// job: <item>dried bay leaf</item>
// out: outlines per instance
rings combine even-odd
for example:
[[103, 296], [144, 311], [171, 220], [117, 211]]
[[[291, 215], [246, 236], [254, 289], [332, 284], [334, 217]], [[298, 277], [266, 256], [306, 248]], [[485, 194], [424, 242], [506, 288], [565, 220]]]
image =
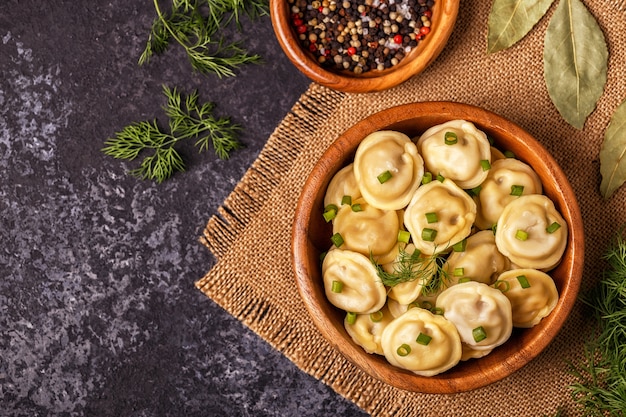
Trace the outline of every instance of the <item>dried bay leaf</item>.
[[488, 40], [487, 53], [494, 53], [507, 48], [511, 46], [523, 38], [537, 23], [545, 14], [552, 4], [554, 0], [494, 0], [488, 20]]
[[600, 172], [602, 176], [600, 191], [603, 197], [607, 199], [626, 181], [626, 100], [617, 108], [612, 117], [609, 125], [605, 132], [604, 138], [600, 152]]
[[587, 117], [595, 108], [597, 101], [602, 94], [607, 77], [608, 50], [603, 33], [595, 19], [580, 0], [560, 0], [546, 31], [544, 43], [544, 76], [548, 91], [552, 101], [563, 118], [571, 125], [578, 129], [582, 129]]

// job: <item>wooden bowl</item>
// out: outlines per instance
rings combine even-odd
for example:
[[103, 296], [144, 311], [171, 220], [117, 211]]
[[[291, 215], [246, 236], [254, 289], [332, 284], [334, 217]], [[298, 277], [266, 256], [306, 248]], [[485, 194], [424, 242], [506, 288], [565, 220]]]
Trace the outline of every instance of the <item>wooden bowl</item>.
[[432, 8], [431, 31], [426, 37], [395, 66], [381, 71], [367, 71], [360, 75], [347, 71], [337, 72], [323, 68], [316, 60], [310, 52], [303, 49], [291, 24], [290, 14], [290, 8], [287, 0], [270, 0], [270, 13], [275, 34], [283, 50], [292, 63], [304, 74], [314, 82], [339, 91], [358, 93], [365, 93], [385, 90], [398, 85], [423, 71], [429, 64], [435, 60], [444, 47], [452, 31], [455, 24], [459, 6], [459, 0], [436, 0]]
[[[426, 102], [398, 106], [375, 114], [357, 123], [333, 142], [314, 167], [304, 186], [297, 205], [292, 234], [292, 253], [294, 270], [299, 292], [314, 323], [329, 343], [349, 360], [371, 376], [400, 389], [426, 393], [457, 393], [482, 387], [511, 375], [538, 355], [556, 336], [574, 305], [581, 282], [584, 256], [584, 243], [582, 219], [576, 198], [568, 179], [547, 150], [519, 126], [491, 112], [469, 105], [447, 102]], [[357, 147], [363, 138], [375, 131], [388, 129], [401, 131], [414, 138], [430, 127], [453, 119], [464, 119], [472, 122], [494, 140], [499, 149], [510, 150], [521, 160], [532, 166], [542, 180], [545, 194], [551, 198], [569, 226], [567, 248], [559, 266], [550, 272], [556, 284], [560, 297], [556, 308], [536, 326], [529, 329], [515, 329], [510, 339], [485, 357], [462, 362], [448, 371], [432, 377], [423, 377], [390, 365], [383, 356], [369, 354], [351, 340], [344, 327], [344, 312], [331, 305], [325, 296], [321, 275], [320, 254], [330, 247], [331, 226], [322, 219], [324, 194], [330, 180], [339, 169], [351, 162]]]

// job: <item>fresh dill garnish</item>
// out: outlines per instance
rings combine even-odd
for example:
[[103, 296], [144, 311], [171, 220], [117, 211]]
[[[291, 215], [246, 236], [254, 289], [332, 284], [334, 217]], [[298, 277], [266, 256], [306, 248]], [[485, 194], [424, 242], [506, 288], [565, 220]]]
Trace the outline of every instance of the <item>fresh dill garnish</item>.
[[225, 43], [219, 32], [233, 21], [240, 27], [240, 14], [245, 12], [251, 19], [268, 14], [268, 0], [172, 0], [171, 8], [167, 14], [159, 6], [158, 0], [153, 0], [157, 16], [153, 23], [145, 48], [139, 59], [139, 65], [147, 64], [153, 55], [165, 52], [172, 41], [177, 43], [183, 47], [193, 69], [202, 73], [213, 73], [220, 77], [229, 77], [235, 75], [234, 71], [244, 64], [260, 62], [260, 55], [252, 55], [242, 48], [239, 42], [233, 42]]
[[186, 169], [181, 155], [174, 147], [182, 140], [195, 138], [195, 145], [200, 152], [207, 150], [212, 145], [217, 156], [221, 159], [228, 159], [231, 151], [242, 148], [237, 136], [241, 129], [239, 125], [233, 123], [227, 118], [217, 118], [213, 115], [214, 103], [209, 102], [199, 105], [197, 90], [183, 98], [176, 88], [171, 89], [164, 85], [162, 90], [167, 98], [167, 104], [163, 108], [169, 119], [169, 133], [163, 132], [158, 125], [156, 120], [131, 123], [115, 134], [115, 138], [110, 138], [105, 141], [104, 153], [117, 159], [132, 161], [142, 153], [153, 151], [150, 155], [145, 156], [140, 166], [129, 173], [137, 178], [155, 180], [160, 183], [167, 179], [176, 171], [182, 172]]
[[389, 272], [376, 262], [374, 258], [370, 254], [370, 260], [376, 268], [378, 276], [386, 287], [393, 287], [401, 283], [410, 281], [421, 280], [424, 287], [423, 291], [426, 296], [434, 293], [441, 287], [443, 280], [447, 275], [442, 268], [445, 258], [437, 253], [429, 256], [422, 256], [421, 252], [416, 249], [410, 254], [403, 247], [399, 252], [397, 259], [393, 264], [393, 271]]
[[590, 307], [595, 318], [595, 332], [584, 344], [584, 359], [579, 365], [571, 364], [570, 371], [579, 381], [570, 386], [572, 397], [584, 410], [587, 416], [624, 416], [626, 409], [626, 242], [623, 238], [623, 227], [616, 239], [608, 248], [603, 258], [607, 261], [608, 267], [603, 271], [601, 281], [590, 293], [581, 297], [582, 301]]

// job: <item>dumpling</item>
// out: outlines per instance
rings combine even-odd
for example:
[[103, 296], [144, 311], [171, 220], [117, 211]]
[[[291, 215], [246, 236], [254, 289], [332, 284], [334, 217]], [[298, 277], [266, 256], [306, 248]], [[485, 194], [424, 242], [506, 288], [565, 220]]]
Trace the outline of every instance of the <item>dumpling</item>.
[[368, 257], [359, 253], [347, 250], [335, 249], [328, 252], [324, 258], [322, 265], [322, 273], [326, 297], [335, 306], [345, 311], [360, 314], [369, 314], [379, 311], [384, 305], [386, 301], [386, 290], [377, 274], [376, 269]]
[[[435, 261], [429, 257], [420, 256], [421, 262], [417, 262], [411, 266], [415, 279], [408, 281], [402, 282], [391, 287], [388, 293], [388, 297], [395, 300], [401, 304], [409, 304], [418, 298], [422, 291], [423, 286], [428, 283], [437, 270], [437, 266]], [[399, 258], [403, 256], [410, 256], [416, 251], [414, 244], [409, 244], [404, 249], [392, 263], [383, 265], [383, 267], [387, 272], [392, 273], [398, 269], [398, 263], [403, 261]]]
[[359, 145], [356, 152], [354, 162], [354, 174], [364, 199], [371, 205], [377, 208], [387, 210], [398, 210], [404, 208], [409, 202], [415, 190], [420, 186], [424, 171], [423, 158], [419, 155], [416, 145], [403, 133], [390, 130], [375, 132], [367, 136]]
[[433, 314], [427, 310], [419, 308], [410, 308], [403, 314], [395, 319], [384, 329], [381, 342], [385, 358], [393, 365], [413, 372], [422, 376], [432, 376], [448, 370], [457, 364], [460, 360], [462, 352], [461, 341], [455, 326], [442, 316]]
[[535, 194], [542, 194], [542, 184], [540, 179], [534, 170], [527, 164], [519, 160], [511, 158], [497, 160], [493, 162], [486, 179], [482, 184], [477, 199], [477, 211], [476, 226], [481, 229], [488, 229], [496, 224], [505, 206], [522, 195]]
[[540, 322], [543, 318], [549, 315], [556, 306], [559, 298], [558, 291], [552, 278], [544, 272], [534, 269], [518, 269], [507, 271], [500, 275], [493, 287], [501, 290], [511, 303], [512, 309], [513, 327], [529, 328], [534, 326]]
[[398, 255], [398, 234], [402, 221], [398, 212], [375, 208], [363, 199], [354, 200], [352, 207], [344, 206], [340, 208], [333, 222], [333, 234], [339, 234], [343, 241], [342, 249], [352, 250], [368, 256], [372, 255], [380, 263], [389, 263]]
[[518, 198], [507, 205], [498, 221], [496, 231], [496, 244], [500, 252], [506, 256], [515, 264], [521, 268], [530, 268], [544, 270], [550, 270], [559, 263], [566, 247], [568, 230], [567, 224], [550, 199], [544, 195], [526, 195]]
[[498, 290], [485, 284], [473, 281], [469, 281], [452, 286], [441, 293], [437, 299], [437, 306], [443, 310], [444, 317], [454, 324], [460, 335], [462, 341], [473, 350], [482, 351], [491, 350], [507, 341], [512, 333], [512, 310], [510, 300]]
[[383, 355], [381, 343], [382, 333], [384, 329], [394, 318], [387, 308], [383, 307], [384, 308], [374, 313], [366, 314], [356, 314], [352, 324], [349, 313], [344, 320], [344, 326], [347, 332], [355, 343], [362, 347], [365, 351], [371, 354], [376, 354]]
[[470, 280], [480, 282], [487, 284], [491, 284], [496, 280], [499, 275], [510, 267], [510, 261], [498, 251], [495, 242], [495, 236], [491, 230], [484, 230], [476, 233], [468, 237], [463, 251], [453, 251], [447, 259], [442, 268], [447, 275], [447, 286], [456, 284], [461, 280]]
[[476, 206], [471, 197], [451, 180], [446, 178], [442, 181], [434, 180], [420, 187], [415, 193], [409, 205], [404, 212], [404, 223], [412, 238], [414, 245], [424, 254], [431, 254], [449, 249], [454, 244], [466, 238], [471, 232], [476, 213]]
[[361, 197], [360, 191], [354, 175], [353, 164], [349, 164], [334, 175], [329, 184], [324, 199], [324, 208], [332, 204], [339, 208], [341, 207], [344, 196], [349, 196], [351, 201], [356, 200]]
[[484, 181], [487, 175], [491, 161], [491, 146], [485, 133], [478, 129], [473, 123], [463, 120], [453, 120], [430, 128], [421, 135], [417, 143], [419, 151], [423, 158], [426, 170], [434, 174], [440, 174], [444, 177], [452, 179], [458, 186], [464, 189], [470, 189], [478, 186]]

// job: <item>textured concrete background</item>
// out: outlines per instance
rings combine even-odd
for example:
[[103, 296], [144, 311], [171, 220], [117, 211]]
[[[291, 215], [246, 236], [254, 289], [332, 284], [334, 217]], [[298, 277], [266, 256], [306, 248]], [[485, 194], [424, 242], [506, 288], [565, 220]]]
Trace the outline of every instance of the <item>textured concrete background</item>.
[[[128, 0], [3, 0], [0, 10], [0, 416], [255, 416], [357, 415], [362, 412], [321, 383], [308, 376], [194, 288], [194, 282], [208, 271], [215, 260], [197, 240], [207, 221], [255, 159], [266, 139], [310, 83], [285, 59], [273, 35], [268, 16], [253, 23], [245, 21], [242, 34], [230, 33], [243, 40], [248, 49], [265, 57], [264, 65], [244, 67], [234, 79], [194, 74], [178, 46], [142, 67], [136, 65], [155, 14], [152, 1]], [[160, 185], [131, 178], [125, 171], [136, 166], [115, 160], [100, 152], [105, 140], [131, 122], [163, 117], [161, 84], [189, 92], [197, 88], [202, 102], [215, 101], [218, 115], [229, 116], [245, 128], [241, 138], [247, 147], [223, 162], [211, 152], [199, 154], [190, 144], [182, 147], [189, 169]]]

